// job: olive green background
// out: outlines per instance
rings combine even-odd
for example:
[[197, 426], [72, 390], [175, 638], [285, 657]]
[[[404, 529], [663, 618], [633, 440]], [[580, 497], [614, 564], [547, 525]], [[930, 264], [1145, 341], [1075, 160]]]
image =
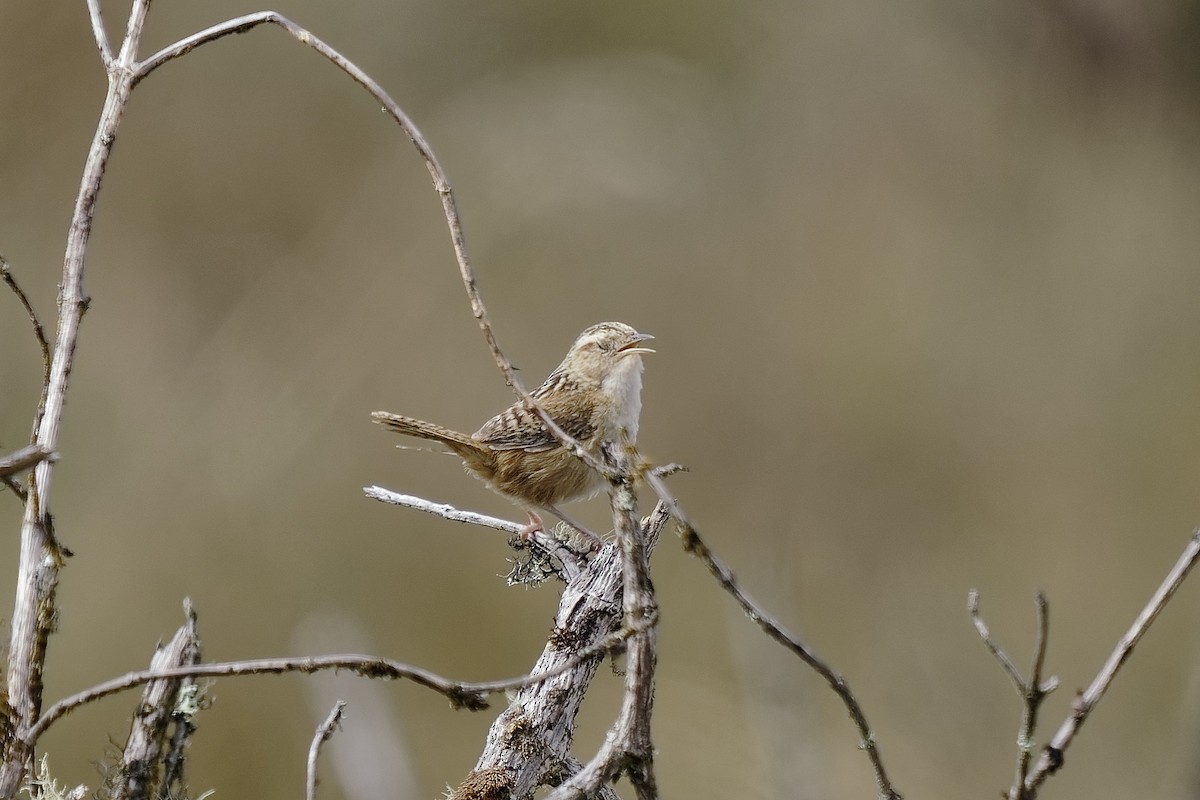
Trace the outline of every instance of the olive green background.
[[[1024, 666], [1033, 641], [1033, 592], [1047, 590], [1053, 614], [1048, 668], [1064, 682], [1044, 708], [1045, 742], [1200, 522], [1200, 65], [1195, 2], [611, 2], [294, 0], [275, 5], [370, 72], [421, 125], [453, 180], [479, 277], [502, 344], [534, 386], [587, 324], [617, 318], [659, 337], [647, 365], [642, 445], [647, 456], [692, 467], [671, 481], [703, 532], [756, 596], [846, 675], [862, 700], [898, 786], [909, 798], [996, 797], [1010, 782], [1020, 703], [969, 625], [964, 602], [974, 586], [995, 632]], [[479, 510], [520, 517], [443, 455], [402, 449], [367, 417], [383, 408], [470, 430], [511, 401], [468, 311], [435, 192], [413, 148], [360, 88], [278, 30], [264, 29], [213, 44], [159, 70], [134, 92], [97, 208], [86, 283], [91, 298], [66, 406], [53, 502], [61, 538], [78, 553], [62, 573], [59, 625], [46, 673], [48, 701], [144, 664], [194, 599], [208, 660], [350, 650], [378, 653], [467, 680], [519, 675], [531, 665], [550, 627], [556, 591], [507, 588], [504, 537], [365, 500], [360, 487], [374, 483]], [[842, 707], [814, 674], [759, 633], [672, 537], [653, 558], [663, 617], [655, 737], [664, 797], [872, 798], [873, 780]], [[321, 797], [435, 797], [472, 767], [495, 711], [469, 714], [412, 685], [295, 676], [221, 679], [190, 750], [192, 789], [266, 800], [301, 797], [309, 736], [337, 695], [351, 699], [345, 730], [327, 751]], [[50, 324], [67, 223], [105, 85], [82, 2], [0, 5], [0, 248]], [[1200, 791], [1199, 589], [1186, 584], [1074, 744], [1045, 798], [1195, 797]], [[0, 447], [24, 443], [40, 386], [38, 354], [15, 298], [0, 295]], [[60, 782], [99, 784], [96, 765], [126, 732], [132, 693], [76, 712], [43, 741]], [[250, 7], [223, 0], [160, 0], [151, 10], [146, 52]], [[578, 755], [589, 754], [613, 716], [620, 680], [602, 670], [581, 722]], [[0, 598], [12, 595], [21, 507], [1, 494]], [[577, 512], [599, 528], [606, 514], [599, 498]], [[123, 31], [126, 5], [108, 3], [109, 28]]]

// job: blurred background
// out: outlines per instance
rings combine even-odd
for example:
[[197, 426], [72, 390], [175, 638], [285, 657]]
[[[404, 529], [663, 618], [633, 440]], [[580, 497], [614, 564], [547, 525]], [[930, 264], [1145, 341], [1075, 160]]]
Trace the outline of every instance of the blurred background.
[[[1198, 6], [1181, 0], [798, 3], [287, 0], [274, 5], [373, 74], [425, 131], [453, 181], [484, 297], [504, 348], [535, 386], [585, 325], [616, 318], [658, 335], [647, 369], [641, 448], [650, 457], [691, 467], [671, 482], [710, 542], [757, 597], [847, 677], [861, 698], [898, 787], [909, 797], [996, 797], [1010, 782], [1020, 703], [967, 620], [966, 593], [976, 587], [994, 632], [1023, 666], [1033, 645], [1035, 590], [1049, 593], [1052, 617], [1048, 667], [1064, 685], [1047, 703], [1038, 743], [1046, 741], [1200, 523], [1200, 63]], [[152, 75], [134, 92], [97, 208], [86, 283], [90, 297], [64, 419], [53, 506], [61, 537], [77, 554], [64, 571], [47, 676], [47, 701], [148, 663], [154, 643], [182, 623], [181, 598], [195, 601], [207, 660], [365, 650], [473, 681], [521, 674], [534, 662], [558, 601], [554, 587], [508, 588], [504, 537], [367, 500], [360, 487], [372, 484], [521, 519], [446, 456], [409, 449], [368, 420], [380, 408], [470, 430], [512, 401], [469, 314], [437, 197], [413, 148], [358, 86], [277, 29], [261, 29], [203, 48]], [[842, 706], [815, 675], [759, 633], [671, 538], [653, 558], [662, 616], [656, 739], [662, 790], [675, 797], [874, 797], [873, 779]], [[321, 797], [434, 797], [472, 768], [495, 710], [471, 715], [412, 685], [295, 676], [220, 680], [190, 751], [193, 792], [280, 800], [301, 795], [310, 734], [336, 696], [350, 699], [346, 730], [328, 750]], [[0, 248], [51, 328], [68, 218], [105, 86], [83, 3], [5, 2], [0, 17]], [[1186, 584], [1074, 743], [1046, 798], [1200, 796], [1200, 587]], [[137, 701], [130, 693], [78, 711], [44, 740], [56, 778], [94, 786]], [[24, 444], [39, 391], [39, 357], [20, 306], [5, 290], [0, 299], [0, 447]], [[229, 0], [175, 1], [152, 7], [145, 52], [252, 8]], [[577, 753], [586, 758], [615, 714], [620, 679], [602, 670], [581, 720]], [[0, 597], [12, 596], [21, 505], [4, 492]], [[606, 506], [596, 499], [575, 512], [601, 528]], [[125, 4], [105, 4], [110, 31], [124, 30]]]

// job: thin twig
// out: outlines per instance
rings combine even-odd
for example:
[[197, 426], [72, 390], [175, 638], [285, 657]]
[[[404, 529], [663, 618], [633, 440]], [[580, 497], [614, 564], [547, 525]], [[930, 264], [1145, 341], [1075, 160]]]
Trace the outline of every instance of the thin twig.
[[28, 502], [28, 495], [26, 489], [16, 480], [9, 476], [0, 477], [0, 484], [2, 484], [15, 494], [22, 503]]
[[[520, 534], [526, 527], [519, 523], [457, 508], [448, 504], [432, 502], [419, 497], [394, 492], [378, 486], [363, 487], [364, 495], [385, 503], [401, 506], [430, 513], [452, 521], [496, 529], [514, 535]], [[538, 530], [533, 533], [533, 541], [546, 552], [558, 558], [563, 566], [562, 577], [569, 582], [579, 574], [584, 565], [578, 553], [546, 531]]]
[[34, 444], [0, 457], [0, 478], [6, 478], [14, 474], [32, 468], [43, 461], [55, 459], [57, 454], [40, 444]]
[[1049, 622], [1048, 600], [1043, 592], [1037, 592], [1036, 599], [1038, 618], [1034, 654], [1028, 681], [1021, 675], [1014, 662], [992, 637], [989, 629], [980, 614], [978, 590], [970, 590], [968, 598], [968, 610], [973, 624], [981, 639], [1013, 683], [1018, 694], [1022, 699], [1022, 718], [1017, 737], [1017, 753], [1014, 779], [1007, 796], [1011, 800], [1032, 800], [1024, 787], [1034, 748], [1034, 740], [1039, 712], [1046, 695], [1058, 687], [1058, 679], [1053, 677], [1043, 681], [1042, 677], [1048, 644]]
[[1033, 799], [1047, 778], [1061, 768], [1066, 750], [1137, 644], [1174, 594], [1200, 557], [1200, 530], [1196, 530], [1192, 535], [1183, 552], [1115, 648], [1087, 688], [1076, 697], [1072, 705], [1072, 713], [1066, 718], [1042, 753], [1025, 782], [1026, 796]]
[[51, 355], [50, 346], [46, 337], [44, 327], [30, 300], [27, 295], [17, 282], [6, 259], [0, 255], [0, 277], [16, 295], [26, 312], [31, 325], [42, 356], [43, 370], [43, 388], [49, 383], [51, 364]]
[[1043, 592], [1038, 592], [1036, 596], [1038, 619], [1035, 647], [1028, 684], [1025, 686], [1022, 721], [1017, 740], [1017, 760], [1015, 776], [1009, 792], [1009, 800], [1026, 800], [1025, 781], [1027, 777], [1035, 745], [1034, 741], [1040, 709], [1047, 694], [1057, 688], [1058, 682], [1055, 677], [1043, 682], [1042, 677], [1048, 643], [1049, 627], [1049, 613], [1048, 600]]
[[102, 62], [106, 70], [110, 68], [113, 60], [113, 56], [107, 33], [103, 22], [100, 4], [100, 0], [87, 0], [93, 33]]
[[1025, 697], [1027, 683], [1015, 663], [991, 636], [990, 631], [982, 617], [979, 605], [979, 592], [973, 589], [968, 594], [968, 609], [971, 620], [982, 641], [1011, 680], [1018, 695]]
[[307, 764], [306, 800], [316, 800], [316, 791], [318, 783], [317, 770], [318, 758], [321, 746], [330, 739], [335, 731], [340, 725], [346, 705], [346, 701], [338, 700], [328, 716], [321, 725], [317, 728], [309, 748]]
[[757, 603], [739, 584], [729, 567], [714, 554], [687, 519], [679, 504], [660, 477], [651, 470], [646, 470], [645, 478], [668, 506], [679, 525], [685, 550], [699, 558], [720, 585], [739, 603], [750, 618], [771, 638], [796, 655], [818, 673], [843, 702], [860, 735], [860, 747], [866, 754], [874, 772], [880, 798], [887, 800], [902, 800], [902, 795], [896, 790], [884, 766], [877, 742], [863, 710], [844, 677], [837, 673], [807, 645], [788, 631]]

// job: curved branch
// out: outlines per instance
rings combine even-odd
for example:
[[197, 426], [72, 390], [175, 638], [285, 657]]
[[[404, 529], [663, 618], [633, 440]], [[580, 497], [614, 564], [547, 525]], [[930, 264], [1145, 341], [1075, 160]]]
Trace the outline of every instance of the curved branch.
[[713, 553], [682, 514], [677, 501], [672, 497], [659, 477], [651, 471], [647, 473], [647, 480], [659, 491], [660, 497], [665, 493], [669, 499], [663, 498], [679, 521], [685, 550], [699, 558], [724, 590], [734, 598], [750, 618], [770, 637], [796, 655], [822, 677], [844, 704], [861, 737], [860, 747], [867, 755], [875, 775], [880, 797], [886, 800], [902, 800], [902, 796], [895, 788], [886, 770], [873, 732], [862, 708], [844, 677], [837, 673], [806, 644], [788, 631], [756, 602], [738, 583], [731, 569]]
[[196, 48], [234, 34], [244, 33], [266, 24], [275, 25], [334, 64], [371, 95], [412, 141], [426, 165], [442, 203], [461, 277], [472, 311], [497, 366], [514, 393], [536, 413], [552, 434], [578, 457], [609, 480], [619, 479], [620, 475], [589, 453], [553, 420], [521, 384], [511, 362], [500, 347], [480, 294], [463, 233], [460, 217], [448, 177], [429, 144], [417, 126], [384, 89], [363, 70], [311, 32], [282, 15], [272, 11], [262, 11], [225, 21], [173, 43], [139, 63], [135, 72], [135, 83], [170, 61], [183, 56]]
[[316, 730], [310, 746], [307, 762], [306, 800], [316, 800], [316, 791], [318, 783], [317, 764], [321, 746], [331, 738], [336, 729], [340, 726], [346, 705], [346, 701], [338, 700], [323, 723]]
[[646, 626], [618, 629], [548, 670], [503, 680], [479, 682], [455, 681], [424, 669], [383, 657], [355, 654], [344, 654], [316, 657], [261, 659], [189, 665], [165, 669], [135, 671], [96, 685], [58, 701], [20, 738], [31, 748], [51, 725], [78, 707], [117, 693], [161, 679], [300, 673], [308, 674], [331, 670], [344, 670], [364, 677], [411, 681], [445, 696], [456, 707], [474, 711], [487, 708], [487, 695], [533, 686], [560, 675], [584, 663], [622, 649], [627, 639], [645, 630]]
[[[27, 295], [17, 282], [11, 271], [9, 263], [4, 257], [0, 255], [0, 276], [15, 294], [25, 310], [32, 326], [35, 337], [42, 355], [43, 369], [43, 394], [42, 405], [44, 405], [44, 392], [49, 383], [52, 358], [50, 346], [40, 319]], [[37, 419], [40, 423], [40, 410]]]

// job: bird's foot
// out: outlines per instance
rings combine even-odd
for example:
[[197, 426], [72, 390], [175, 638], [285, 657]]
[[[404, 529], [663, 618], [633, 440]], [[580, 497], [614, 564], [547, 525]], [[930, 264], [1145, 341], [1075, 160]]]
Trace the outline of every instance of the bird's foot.
[[605, 543], [602, 538], [584, 526], [567, 516], [556, 507], [550, 505], [547, 509], [569, 526], [585, 536], [590, 550], [597, 551], [603, 547]]

